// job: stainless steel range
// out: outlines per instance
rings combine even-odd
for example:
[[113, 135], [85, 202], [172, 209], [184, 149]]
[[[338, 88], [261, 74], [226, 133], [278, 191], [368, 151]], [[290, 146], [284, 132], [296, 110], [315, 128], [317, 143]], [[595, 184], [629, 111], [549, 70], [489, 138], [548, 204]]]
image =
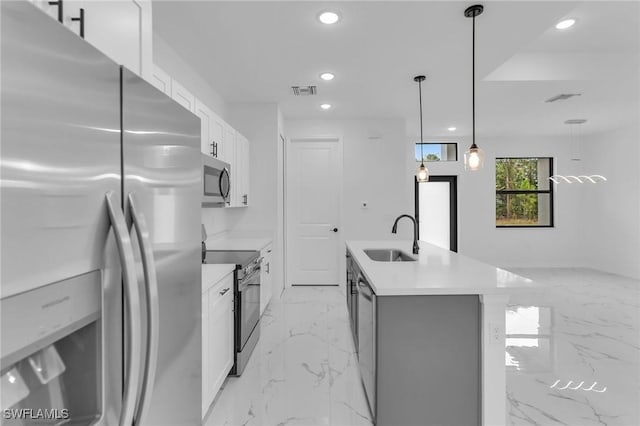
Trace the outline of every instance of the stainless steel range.
[[260, 274], [262, 258], [259, 251], [236, 251], [208, 250], [204, 257], [205, 263], [214, 264], [236, 264], [236, 269], [234, 273], [235, 327], [235, 354], [234, 365], [229, 375], [237, 376], [241, 375], [259, 339], [260, 299]]

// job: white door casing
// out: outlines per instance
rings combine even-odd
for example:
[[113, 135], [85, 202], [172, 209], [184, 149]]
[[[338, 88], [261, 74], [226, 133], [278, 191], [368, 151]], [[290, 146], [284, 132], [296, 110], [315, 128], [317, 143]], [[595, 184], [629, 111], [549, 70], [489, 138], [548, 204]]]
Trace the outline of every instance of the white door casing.
[[289, 141], [287, 148], [286, 181], [286, 206], [287, 248], [286, 253], [287, 285], [338, 285], [340, 281], [339, 268], [341, 250], [340, 210], [342, 162], [339, 138], [318, 138], [316, 139], [294, 139]]

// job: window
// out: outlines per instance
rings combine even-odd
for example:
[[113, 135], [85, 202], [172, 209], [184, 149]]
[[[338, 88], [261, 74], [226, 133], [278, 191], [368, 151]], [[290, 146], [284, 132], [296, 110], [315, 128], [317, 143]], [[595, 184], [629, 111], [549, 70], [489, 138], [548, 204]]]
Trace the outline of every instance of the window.
[[553, 174], [553, 159], [548, 157], [542, 158], [496, 158], [496, 227], [553, 227], [553, 187], [549, 179]]
[[421, 162], [421, 152], [425, 162], [434, 161], [457, 161], [457, 143], [444, 143], [429, 142], [431, 143], [423, 142], [425, 143], [415, 142], [415, 156], [416, 162]]

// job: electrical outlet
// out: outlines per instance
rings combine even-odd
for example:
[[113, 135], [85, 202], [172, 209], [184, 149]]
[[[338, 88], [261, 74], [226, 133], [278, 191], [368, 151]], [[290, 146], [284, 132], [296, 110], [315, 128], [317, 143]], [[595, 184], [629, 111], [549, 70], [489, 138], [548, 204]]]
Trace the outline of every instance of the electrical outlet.
[[489, 336], [488, 336], [490, 345], [491, 344], [499, 344], [502, 342], [502, 338], [504, 334], [504, 332], [503, 327], [496, 323], [489, 322], [488, 326], [489, 328]]

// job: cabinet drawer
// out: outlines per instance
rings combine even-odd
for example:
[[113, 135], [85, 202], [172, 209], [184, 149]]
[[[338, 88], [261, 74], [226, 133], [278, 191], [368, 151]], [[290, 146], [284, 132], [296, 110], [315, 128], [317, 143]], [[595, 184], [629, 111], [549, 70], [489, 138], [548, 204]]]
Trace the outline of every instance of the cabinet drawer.
[[234, 279], [234, 274], [230, 273], [221, 280], [215, 284], [208, 290], [210, 295], [210, 300], [209, 302], [211, 306], [218, 302], [223, 297], [229, 294], [233, 294], [234, 288], [233, 289]]
[[211, 280], [206, 281], [204, 275], [203, 277], [202, 286], [202, 290], [201, 290], [203, 294], [209, 291], [214, 287], [222, 285], [229, 285], [233, 288], [234, 272], [232, 271], [215, 281]]

